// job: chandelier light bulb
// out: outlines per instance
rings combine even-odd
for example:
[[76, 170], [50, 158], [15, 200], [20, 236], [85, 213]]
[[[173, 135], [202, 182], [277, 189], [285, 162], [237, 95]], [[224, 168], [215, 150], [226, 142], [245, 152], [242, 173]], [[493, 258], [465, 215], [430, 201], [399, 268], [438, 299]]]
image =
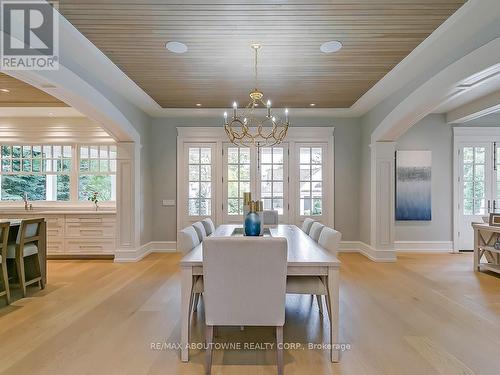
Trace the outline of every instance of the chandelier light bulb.
[[285, 112], [285, 122], [288, 123], [288, 110], [286, 107]]

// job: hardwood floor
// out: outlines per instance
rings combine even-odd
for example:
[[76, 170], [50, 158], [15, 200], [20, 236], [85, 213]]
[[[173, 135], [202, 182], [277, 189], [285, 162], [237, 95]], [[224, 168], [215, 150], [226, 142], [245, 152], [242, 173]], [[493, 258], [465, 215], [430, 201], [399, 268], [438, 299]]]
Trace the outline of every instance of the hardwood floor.
[[[351, 344], [351, 349], [343, 353], [339, 364], [329, 363], [327, 350], [307, 350], [307, 342], [322, 343], [328, 331], [328, 320], [319, 316], [317, 303], [309, 296], [291, 296], [287, 298], [286, 323], [284, 331], [285, 342], [302, 344], [302, 348], [285, 350], [285, 374], [497, 374], [500, 366], [500, 277], [490, 274], [472, 272], [472, 254], [400, 255], [397, 263], [374, 263], [358, 254], [341, 254], [341, 304], [340, 308], [341, 342]], [[204, 350], [191, 350], [191, 363], [180, 363], [178, 350], [152, 350], [152, 343], [174, 343], [180, 340], [180, 278], [178, 254], [152, 254], [141, 262], [129, 264], [116, 264], [109, 261], [49, 261], [47, 289], [28, 288], [28, 298], [19, 299], [19, 289], [15, 290], [14, 303], [9, 306], [0, 305], [0, 374], [203, 374]], [[213, 374], [276, 374], [274, 350], [215, 350]], [[247, 328], [242, 333], [239, 328], [221, 328], [215, 342], [274, 342], [273, 328]], [[197, 343], [203, 340], [203, 310], [201, 305], [193, 321], [192, 337]]]

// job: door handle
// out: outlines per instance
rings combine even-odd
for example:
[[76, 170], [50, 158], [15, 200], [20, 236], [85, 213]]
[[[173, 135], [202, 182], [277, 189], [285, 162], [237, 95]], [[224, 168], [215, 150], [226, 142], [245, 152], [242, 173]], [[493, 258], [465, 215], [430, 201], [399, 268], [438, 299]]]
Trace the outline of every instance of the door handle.
[[496, 213], [497, 208], [496, 205], [496, 200], [493, 200], [493, 213]]

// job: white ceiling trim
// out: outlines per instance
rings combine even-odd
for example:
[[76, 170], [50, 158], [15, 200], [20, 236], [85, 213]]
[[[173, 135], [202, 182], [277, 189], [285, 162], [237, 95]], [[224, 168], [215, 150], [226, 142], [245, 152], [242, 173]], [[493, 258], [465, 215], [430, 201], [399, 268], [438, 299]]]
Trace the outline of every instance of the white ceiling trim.
[[469, 103], [461, 107], [449, 112], [447, 115], [447, 123], [461, 123], [477, 119], [484, 116], [500, 111], [500, 90], [491, 94], [485, 96]]

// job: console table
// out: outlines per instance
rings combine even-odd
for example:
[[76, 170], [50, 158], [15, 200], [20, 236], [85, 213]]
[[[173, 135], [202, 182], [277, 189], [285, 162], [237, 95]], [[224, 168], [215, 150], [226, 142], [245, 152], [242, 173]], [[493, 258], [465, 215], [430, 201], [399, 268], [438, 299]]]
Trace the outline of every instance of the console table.
[[474, 232], [474, 271], [488, 270], [493, 272], [500, 273], [500, 250], [495, 249], [494, 245], [500, 235], [500, 227], [481, 223], [473, 223], [472, 225]]

